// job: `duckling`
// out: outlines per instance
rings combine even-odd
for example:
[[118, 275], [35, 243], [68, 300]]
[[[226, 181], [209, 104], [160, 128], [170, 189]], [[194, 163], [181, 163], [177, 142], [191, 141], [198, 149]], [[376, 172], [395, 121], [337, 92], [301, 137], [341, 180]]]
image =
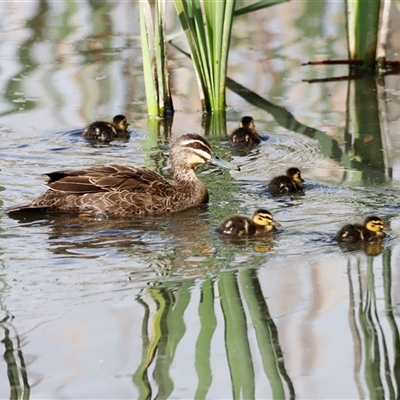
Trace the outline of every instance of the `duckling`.
[[119, 136], [127, 136], [127, 128], [129, 125], [127, 121], [125, 116], [121, 115], [115, 115], [112, 122], [98, 121], [94, 122], [87, 126], [83, 133], [83, 138], [90, 140], [94, 140], [102, 142], [108, 142], [113, 139]]
[[260, 144], [260, 138], [258, 134], [255, 129], [255, 124], [254, 119], [250, 116], [244, 116], [241, 120], [238, 128], [231, 133], [230, 141], [232, 146], [238, 148], [251, 148], [259, 144]]
[[333, 239], [341, 243], [356, 243], [377, 242], [381, 240], [387, 236], [383, 231], [384, 227], [384, 223], [382, 219], [376, 216], [368, 216], [362, 223], [348, 224], [342, 227]]
[[279, 195], [291, 193], [303, 193], [303, 183], [304, 181], [301, 176], [301, 171], [297, 168], [293, 167], [288, 169], [284, 175], [278, 176], [274, 178], [269, 182], [268, 186], [268, 190], [274, 195]]
[[8, 213], [27, 211], [65, 212], [94, 215], [101, 214], [108, 216], [128, 216], [138, 214], [176, 212], [208, 202], [209, 196], [206, 186], [195, 174], [194, 168], [198, 165], [207, 163], [226, 168], [241, 170], [229, 162], [222, 160], [214, 154], [207, 140], [197, 134], [189, 133], [178, 137], [172, 144], [170, 150], [170, 161], [174, 182], [170, 183], [157, 173], [144, 167], [138, 166], [114, 165], [100, 165], [78, 170], [65, 170], [48, 173], [47, 186], [48, 190], [29, 203], [15, 206], [8, 209]]
[[223, 236], [259, 236], [271, 233], [271, 232], [281, 225], [274, 220], [272, 214], [268, 211], [264, 209], [257, 209], [251, 218], [246, 216], [236, 215], [230, 217], [223, 222], [216, 228], [216, 232]]

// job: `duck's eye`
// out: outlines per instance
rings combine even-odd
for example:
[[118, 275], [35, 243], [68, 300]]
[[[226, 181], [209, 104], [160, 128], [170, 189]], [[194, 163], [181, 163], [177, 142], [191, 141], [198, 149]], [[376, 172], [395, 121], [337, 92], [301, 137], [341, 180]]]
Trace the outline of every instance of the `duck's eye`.
[[197, 142], [193, 142], [192, 145], [193, 148], [198, 149], [203, 149], [203, 147], [204, 147], [202, 143]]

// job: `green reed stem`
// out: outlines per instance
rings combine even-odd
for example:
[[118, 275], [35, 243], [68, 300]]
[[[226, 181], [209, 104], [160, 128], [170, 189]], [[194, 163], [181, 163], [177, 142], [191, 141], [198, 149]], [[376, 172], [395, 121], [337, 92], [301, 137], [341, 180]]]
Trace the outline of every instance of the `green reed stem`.
[[157, 0], [154, 4], [154, 20], [149, 1], [144, 0], [139, 2], [143, 66], [145, 86], [148, 111], [150, 115], [162, 117], [173, 114], [173, 106], [168, 77], [166, 50], [165, 27], [165, 0]]
[[375, 68], [376, 52], [378, 37], [379, 26], [380, 0], [347, 0], [346, 5], [348, 44], [349, 58], [353, 60], [363, 60], [363, 66], [369, 68]]

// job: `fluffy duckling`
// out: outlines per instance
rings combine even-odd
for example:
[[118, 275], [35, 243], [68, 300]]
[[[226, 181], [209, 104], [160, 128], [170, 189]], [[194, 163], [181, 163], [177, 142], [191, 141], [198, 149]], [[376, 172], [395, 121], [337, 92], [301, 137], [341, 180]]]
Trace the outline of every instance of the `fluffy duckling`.
[[83, 138], [90, 140], [94, 140], [102, 142], [107, 142], [119, 136], [127, 136], [127, 129], [129, 125], [127, 121], [125, 116], [121, 115], [115, 115], [112, 122], [98, 121], [94, 122], [88, 126], [86, 128], [83, 133]]
[[382, 219], [376, 216], [368, 216], [362, 223], [348, 224], [342, 227], [333, 239], [341, 243], [356, 243], [377, 242], [382, 240], [386, 235], [383, 231], [384, 227], [384, 223]]
[[258, 134], [255, 129], [255, 124], [254, 119], [250, 116], [244, 116], [241, 120], [238, 128], [231, 133], [230, 141], [232, 146], [238, 148], [252, 148], [260, 143], [260, 138]]
[[216, 232], [223, 236], [233, 236], [237, 237], [242, 236], [259, 236], [271, 233], [271, 232], [281, 225], [275, 221], [271, 213], [264, 209], [257, 209], [251, 218], [246, 216], [236, 215], [232, 216], [227, 219], [216, 228]]
[[301, 171], [297, 168], [293, 167], [288, 169], [284, 175], [278, 176], [274, 178], [269, 182], [268, 186], [268, 190], [274, 195], [279, 195], [293, 193], [303, 193], [303, 183], [304, 181], [301, 176]]

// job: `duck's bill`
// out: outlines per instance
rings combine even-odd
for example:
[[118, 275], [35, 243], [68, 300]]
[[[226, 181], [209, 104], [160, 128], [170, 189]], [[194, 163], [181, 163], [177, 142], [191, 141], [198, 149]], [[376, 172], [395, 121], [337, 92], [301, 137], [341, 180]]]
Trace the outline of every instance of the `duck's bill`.
[[236, 170], [240, 171], [240, 167], [234, 164], [224, 160], [219, 157], [215, 155], [213, 155], [212, 158], [207, 161], [207, 163], [213, 165], [224, 168], [229, 169]]
[[281, 224], [274, 220], [272, 220], [271, 223], [272, 226], [277, 228], [281, 227]]

